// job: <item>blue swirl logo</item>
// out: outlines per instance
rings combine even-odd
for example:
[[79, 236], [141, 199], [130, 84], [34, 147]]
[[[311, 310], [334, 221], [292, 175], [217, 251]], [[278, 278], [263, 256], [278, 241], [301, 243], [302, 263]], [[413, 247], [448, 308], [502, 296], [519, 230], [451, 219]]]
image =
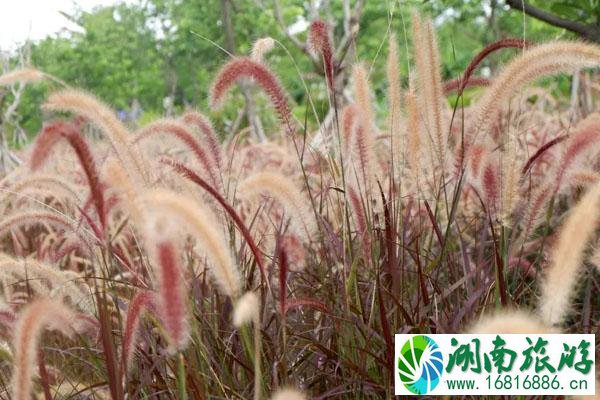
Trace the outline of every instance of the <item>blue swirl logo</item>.
[[413, 394], [421, 395], [429, 393], [439, 384], [443, 370], [443, 356], [437, 343], [427, 336], [421, 335], [417, 335], [406, 341], [401, 350], [397, 361], [398, 371], [400, 379], [406, 388]]

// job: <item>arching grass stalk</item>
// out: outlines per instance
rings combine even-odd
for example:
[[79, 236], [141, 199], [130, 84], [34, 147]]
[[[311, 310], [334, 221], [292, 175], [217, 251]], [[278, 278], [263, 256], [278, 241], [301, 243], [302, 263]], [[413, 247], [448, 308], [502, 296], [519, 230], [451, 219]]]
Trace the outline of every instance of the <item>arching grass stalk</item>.
[[[260, 400], [262, 391], [261, 385], [262, 381], [261, 356], [262, 352], [260, 325], [260, 301], [257, 295], [253, 292], [249, 291], [239, 298], [235, 305], [234, 309], [233, 322], [236, 327], [242, 328], [249, 323], [253, 324], [253, 328], [254, 343], [251, 347], [247, 330], [242, 329], [241, 334], [246, 348], [253, 359], [254, 367], [254, 400]], [[253, 346], [254, 352], [253, 356], [250, 350]]]
[[178, 371], [177, 375], [178, 397], [181, 400], [187, 400], [186, 381], [185, 361], [182, 353], [180, 351], [178, 358]]

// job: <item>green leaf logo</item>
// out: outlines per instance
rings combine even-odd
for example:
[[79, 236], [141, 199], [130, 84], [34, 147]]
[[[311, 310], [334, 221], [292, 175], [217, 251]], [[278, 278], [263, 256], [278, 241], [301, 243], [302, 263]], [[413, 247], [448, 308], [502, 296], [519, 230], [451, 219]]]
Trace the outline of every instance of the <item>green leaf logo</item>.
[[413, 393], [420, 395], [429, 393], [439, 384], [443, 369], [443, 356], [436, 342], [427, 336], [421, 335], [417, 335], [406, 341], [401, 350], [397, 362], [400, 379], [408, 390]]

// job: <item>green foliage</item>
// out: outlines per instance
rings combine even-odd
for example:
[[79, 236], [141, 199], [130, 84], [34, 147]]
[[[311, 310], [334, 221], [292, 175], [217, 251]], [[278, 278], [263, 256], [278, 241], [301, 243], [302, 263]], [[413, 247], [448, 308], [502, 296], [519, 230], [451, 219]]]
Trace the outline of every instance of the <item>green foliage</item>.
[[[256, 39], [270, 35], [284, 46], [277, 45], [268, 56], [269, 62], [296, 104], [306, 104], [305, 81], [320, 118], [328, 109], [323, 76], [307, 55], [287, 38], [276, 18], [272, 1], [237, 0], [233, 2], [218, 0], [150, 0], [137, 3], [96, 8], [91, 12], [76, 11], [66, 16], [81, 27], [80, 31], [48, 38], [32, 46], [32, 64], [74, 86], [89, 90], [116, 108], [128, 108], [136, 98], [146, 113], [157, 115], [163, 114], [163, 98], [171, 95], [177, 110], [190, 106], [207, 109], [208, 88], [217, 69], [229, 57], [224, 48], [228, 46], [223, 19], [223, 3], [230, 3], [233, 38], [233, 53], [246, 55]], [[523, 19], [520, 14], [495, 1], [485, 3], [454, 0], [404, 3], [385, 1], [365, 2], [356, 43], [351, 43], [352, 50], [343, 63], [349, 64], [356, 60], [366, 60], [375, 67], [369, 73], [378, 104], [384, 104], [386, 84], [382, 60], [386, 55], [388, 32], [395, 31], [399, 41], [402, 78], [407, 86], [409, 58], [404, 43], [411, 41], [410, 25], [412, 8], [416, 8], [435, 17], [446, 79], [458, 77], [475, 53], [489, 43], [502, 37], [523, 37]], [[31, 135], [39, 129], [41, 122], [37, 109], [49, 91], [46, 85], [38, 85], [27, 90], [19, 110], [22, 124]], [[549, 9], [565, 17], [590, 21], [599, 17], [598, 0], [565, 0], [550, 2]], [[309, 5], [301, 0], [281, 0], [281, 11], [285, 25], [289, 26], [302, 19], [310, 19]], [[526, 38], [535, 41], [566, 35], [563, 31], [528, 17]], [[343, 34], [343, 12], [340, 2], [332, 2], [320, 9], [321, 17], [333, 22], [335, 43]], [[223, 127], [234, 120], [244, 101], [241, 97], [221, 113]], [[491, 57], [483, 64], [493, 72], [499, 62], [511, 56], [513, 52], [509, 51]], [[305, 107], [299, 106], [294, 108], [297, 116], [303, 119]], [[306, 31], [296, 35], [300, 42], [306, 41]], [[298, 71], [314, 71], [300, 75]]]

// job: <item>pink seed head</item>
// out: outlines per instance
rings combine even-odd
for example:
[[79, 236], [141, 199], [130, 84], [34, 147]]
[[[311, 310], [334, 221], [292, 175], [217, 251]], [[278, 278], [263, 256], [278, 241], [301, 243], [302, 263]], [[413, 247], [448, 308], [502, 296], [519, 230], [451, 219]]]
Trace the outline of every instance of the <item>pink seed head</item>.
[[248, 78], [252, 80], [266, 92], [277, 112], [282, 123], [288, 134], [293, 134], [294, 130], [291, 123], [291, 113], [285, 93], [276, 76], [264, 65], [246, 57], [241, 57], [233, 59], [224, 65], [219, 72], [216, 77], [211, 90], [210, 101], [211, 108], [216, 109], [222, 104], [225, 95], [235, 82], [243, 78]]

